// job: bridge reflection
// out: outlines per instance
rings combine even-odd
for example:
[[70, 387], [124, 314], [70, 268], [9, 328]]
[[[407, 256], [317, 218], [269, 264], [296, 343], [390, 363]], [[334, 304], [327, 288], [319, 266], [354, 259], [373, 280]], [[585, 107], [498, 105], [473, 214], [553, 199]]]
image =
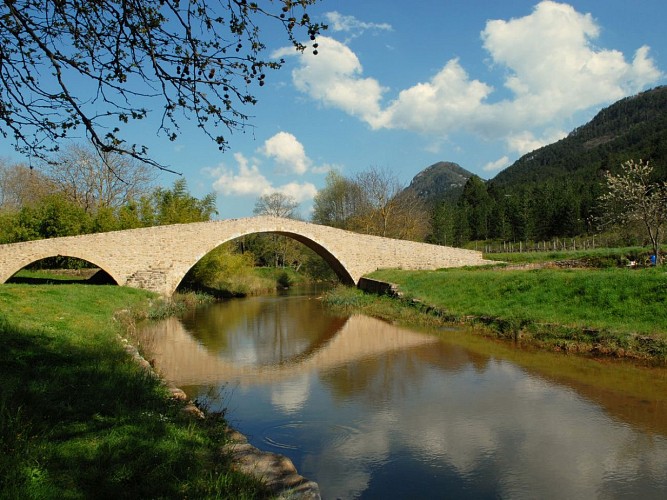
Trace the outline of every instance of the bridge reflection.
[[[145, 352], [154, 361], [161, 375], [177, 385], [207, 384], [238, 379], [242, 385], [277, 381], [293, 378], [316, 369], [321, 372], [367, 358], [375, 357], [394, 351], [404, 351], [412, 348], [440, 343], [438, 338], [404, 329], [366, 316], [354, 315], [341, 322], [339, 318], [330, 320], [331, 325], [339, 328], [335, 331], [330, 331], [297, 353], [293, 353], [275, 363], [261, 362], [262, 354], [253, 348], [253, 353], [246, 356], [242, 354], [235, 359], [226, 359], [224, 353], [212, 351], [197, 341], [180, 320], [171, 318], [142, 329], [140, 341]], [[280, 349], [274, 341], [265, 347], [272, 350]]]

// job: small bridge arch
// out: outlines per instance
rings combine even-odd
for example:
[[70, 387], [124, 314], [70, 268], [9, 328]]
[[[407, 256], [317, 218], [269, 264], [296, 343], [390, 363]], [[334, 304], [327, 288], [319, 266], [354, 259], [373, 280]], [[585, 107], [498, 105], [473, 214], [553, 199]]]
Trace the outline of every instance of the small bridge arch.
[[107, 273], [117, 285], [122, 282], [123, 276], [114, 276], [114, 267], [106, 264], [100, 256], [90, 254], [82, 248], [80, 252], [75, 251], [70, 251], [60, 252], [58, 248], [51, 249], [49, 248], [39, 249], [36, 253], [22, 254], [18, 255], [16, 260], [14, 260], [13, 265], [9, 266], [5, 272], [0, 271], [0, 283], [4, 283], [22, 269], [35, 263], [45, 259], [60, 257], [73, 258], [87, 262]]
[[356, 285], [362, 276], [380, 268], [429, 269], [486, 264], [481, 252], [366, 235], [290, 219], [263, 216], [248, 218], [162, 226], [0, 245], [0, 284], [4, 282], [23, 267], [38, 260], [59, 255], [77, 257], [97, 265], [104, 270], [120, 285], [147, 289], [166, 295], [171, 295], [187, 273], [204, 255], [225, 242], [253, 233], [275, 233], [290, 237], [306, 245], [321, 256], [344, 282]]

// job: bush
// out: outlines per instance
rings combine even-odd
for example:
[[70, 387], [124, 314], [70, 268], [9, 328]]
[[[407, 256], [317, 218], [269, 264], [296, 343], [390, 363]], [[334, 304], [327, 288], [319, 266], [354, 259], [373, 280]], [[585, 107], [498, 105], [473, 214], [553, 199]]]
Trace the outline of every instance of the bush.
[[290, 287], [292, 283], [292, 279], [291, 278], [287, 272], [283, 271], [284, 272], [280, 273], [277, 279], [277, 284], [281, 287], [285, 288], [289, 288]]

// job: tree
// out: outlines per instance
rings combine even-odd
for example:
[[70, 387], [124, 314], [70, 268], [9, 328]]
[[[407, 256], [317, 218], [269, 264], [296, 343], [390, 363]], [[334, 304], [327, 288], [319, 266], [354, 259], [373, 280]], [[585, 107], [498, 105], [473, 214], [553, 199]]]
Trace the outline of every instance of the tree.
[[41, 173], [22, 164], [18, 164], [8, 165], [0, 162], [0, 209], [15, 211], [24, 206], [33, 205], [37, 203], [48, 194], [53, 192], [54, 187], [50, 179]]
[[9, 242], [25, 241], [29, 240], [77, 235], [86, 233], [90, 224], [90, 219], [80, 206], [68, 200], [60, 193], [55, 193], [45, 196], [36, 206], [23, 206], [17, 215], [16, 222], [13, 226], [13, 234], [8, 238]]
[[49, 176], [57, 188], [73, 202], [79, 205], [88, 213], [94, 213], [101, 209], [111, 208], [117, 209], [149, 193], [151, 185], [155, 178], [154, 173], [146, 164], [135, 159], [112, 152], [97, 153], [93, 148], [79, 145], [71, 145], [56, 157], [56, 161], [46, 165]]
[[274, 192], [274, 193], [263, 195], [257, 199], [253, 211], [254, 215], [270, 216], [286, 218], [298, 218], [296, 210], [298, 207], [298, 202], [292, 197], [279, 192]]
[[187, 223], [208, 221], [216, 212], [216, 196], [212, 193], [205, 196], [200, 200], [190, 194], [187, 187], [186, 179], [181, 178], [175, 181], [172, 189], [156, 188], [148, 200], [140, 200], [140, 217], [146, 226]]
[[375, 167], [371, 168], [356, 175], [355, 182], [363, 194], [362, 205], [355, 215], [355, 225], [365, 233], [388, 237], [390, 230], [389, 225], [392, 220], [396, 199], [402, 188], [396, 176], [387, 170], [382, 170]]
[[318, 0], [280, 0], [272, 3], [241, 0], [153, 0], [105, 1], [73, 0], [69, 1], [5, 0], [0, 5], [0, 133], [12, 137], [17, 151], [43, 158], [46, 152], [58, 150], [58, 142], [81, 128], [98, 151], [122, 153], [161, 168], [167, 168], [150, 159], [145, 145], [127, 142], [120, 130], [124, 124], [156, 114], [161, 118], [158, 130], [172, 140], [178, 138], [180, 119], [189, 117], [224, 150], [228, 143], [221, 130], [231, 131], [244, 127], [248, 119], [241, 106], [256, 103], [251, 85], [264, 85], [267, 69], [278, 69], [284, 61], [264, 58], [263, 32], [281, 26], [287, 38], [299, 52], [307, 47], [297, 39], [307, 36], [313, 41], [324, 26], [312, 22], [305, 10]]
[[360, 188], [356, 183], [346, 178], [337, 171], [333, 170], [327, 174], [324, 188], [318, 191], [314, 199], [314, 205], [312, 219], [314, 223], [342, 229], [349, 229], [351, 220], [355, 215], [362, 204], [363, 196]]
[[314, 206], [313, 222], [358, 232], [393, 238], [416, 240], [422, 241], [430, 230], [430, 217], [425, 205], [414, 192], [406, 190], [393, 172], [372, 167], [357, 174], [353, 180], [345, 178], [337, 172], [329, 173], [325, 187], [316, 194]]
[[[264, 235], [257, 235], [247, 239], [248, 246], [252, 247], [252, 251], [264, 264], [276, 267], [284, 267], [301, 261], [300, 243], [289, 237], [273, 234], [268, 237]], [[253, 213], [260, 216], [271, 216], [297, 219], [298, 202], [292, 197], [278, 192], [261, 196], [257, 199]]]
[[621, 165], [621, 172], [617, 174], [605, 172], [607, 192], [601, 195], [599, 199], [605, 208], [602, 222], [623, 225], [638, 223], [643, 226], [650, 239], [654, 255], [658, 258], [660, 245], [663, 234], [663, 227], [667, 218], [667, 188], [663, 182], [653, 182], [651, 176], [654, 168], [640, 159], [638, 163], [631, 159]]
[[[482, 179], [474, 175], [467, 180], [458, 203], [460, 209], [465, 219], [462, 223], [467, 226], [461, 229], [471, 240], [486, 240], [489, 236], [489, 225], [493, 201], [488, 193], [486, 184]], [[461, 236], [462, 241], [465, 242], [466, 236]]]

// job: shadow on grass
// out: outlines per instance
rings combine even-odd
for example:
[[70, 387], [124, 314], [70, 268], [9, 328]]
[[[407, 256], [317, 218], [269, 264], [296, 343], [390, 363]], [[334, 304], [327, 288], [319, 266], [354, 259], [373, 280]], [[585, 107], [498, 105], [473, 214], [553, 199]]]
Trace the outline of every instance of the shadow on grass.
[[45, 331], [17, 331], [0, 314], [0, 442], [0, 491], [9, 498], [135, 498], [212, 497], [255, 498], [265, 496], [259, 486], [228, 471], [229, 463], [217, 452], [223, 439], [224, 425], [221, 419], [210, 418], [201, 424], [185, 419], [179, 411], [182, 403], [167, 399], [160, 382], [136, 366], [118, 345], [111, 343], [83, 346], [68, 342], [67, 338]]
[[42, 285], [46, 284], [55, 285], [74, 284], [97, 285], [117, 285], [116, 281], [105, 271], [100, 269], [87, 279], [72, 277], [70, 278], [65, 275], [61, 276], [49, 276], [45, 275], [44, 277], [34, 276], [26, 276], [16, 275], [7, 280], [7, 283], [14, 284], [21, 284]]

